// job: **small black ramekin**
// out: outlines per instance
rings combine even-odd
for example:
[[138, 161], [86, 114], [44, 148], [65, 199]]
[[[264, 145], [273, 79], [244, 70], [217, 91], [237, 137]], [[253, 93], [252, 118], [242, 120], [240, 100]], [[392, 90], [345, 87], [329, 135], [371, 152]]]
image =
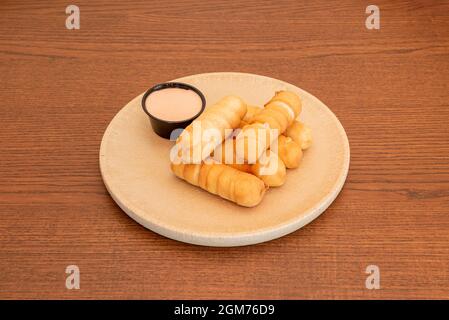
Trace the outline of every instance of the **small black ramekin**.
[[[141, 101], [141, 105], [144, 111], [149, 117], [153, 131], [157, 134], [163, 138], [168, 139], [176, 139], [179, 134], [182, 131], [180, 130], [175, 137], [175, 134], [172, 137], [172, 132], [177, 129], [183, 129], [186, 127], [201, 114], [204, 110], [206, 105], [206, 101], [204, 96], [201, 91], [194, 87], [188, 84], [177, 82], [168, 82], [155, 85], [147, 90], [143, 96]], [[179, 88], [187, 90], [191, 90], [198, 94], [202, 101], [202, 106], [200, 111], [194, 116], [188, 119], [180, 121], [169, 121], [157, 118], [153, 115], [147, 110], [146, 101], [147, 98], [152, 92], [165, 89], [167, 88]], [[183, 106], [178, 106], [181, 108]]]

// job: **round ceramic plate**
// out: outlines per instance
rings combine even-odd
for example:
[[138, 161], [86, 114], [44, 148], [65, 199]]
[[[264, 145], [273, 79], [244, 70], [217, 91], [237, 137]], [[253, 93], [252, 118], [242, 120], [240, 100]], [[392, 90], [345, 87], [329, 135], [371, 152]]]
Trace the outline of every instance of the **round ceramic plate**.
[[303, 109], [299, 119], [311, 127], [314, 140], [312, 145], [305, 153], [299, 169], [288, 170], [286, 183], [282, 187], [269, 189], [261, 203], [253, 208], [242, 207], [191, 185], [173, 175], [169, 168], [169, 151], [174, 142], [160, 138], [152, 131], [148, 117], [140, 106], [141, 95], [132, 100], [113, 118], [103, 137], [100, 150], [100, 169], [105, 184], [114, 201], [134, 220], [151, 230], [172, 239], [199, 245], [216, 246], [237, 246], [254, 244], [277, 238], [297, 230], [317, 217], [329, 206], [339, 193], [345, 181], [349, 166], [349, 144], [344, 129], [336, 117], [321, 101], [298, 87], [279, 80], [253, 74], [235, 73], [208, 73], [190, 76], [174, 80], [193, 85], [203, 92], [209, 106], [229, 94], [241, 96], [248, 104], [263, 106], [278, 90], [290, 90], [302, 97]]

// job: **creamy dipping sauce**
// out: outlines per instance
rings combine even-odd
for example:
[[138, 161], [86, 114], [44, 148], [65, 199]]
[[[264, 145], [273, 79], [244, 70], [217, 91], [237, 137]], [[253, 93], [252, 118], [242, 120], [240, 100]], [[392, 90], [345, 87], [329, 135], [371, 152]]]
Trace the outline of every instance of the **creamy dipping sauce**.
[[155, 91], [148, 95], [145, 101], [147, 111], [156, 118], [167, 121], [183, 121], [192, 118], [200, 112], [202, 108], [202, 99], [195, 91], [181, 88], [167, 88]]

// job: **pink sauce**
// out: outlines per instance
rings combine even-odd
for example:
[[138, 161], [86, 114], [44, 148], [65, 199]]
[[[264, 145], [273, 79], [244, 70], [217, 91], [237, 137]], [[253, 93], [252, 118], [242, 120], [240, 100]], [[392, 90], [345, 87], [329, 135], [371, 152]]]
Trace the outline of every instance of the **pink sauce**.
[[145, 103], [148, 112], [156, 118], [167, 121], [180, 121], [192, 118], [200, 112], [202, 105], [202, 101], [199, 95], [192, 90], [188, 90], [179, 88], [167, 88], [152, 92], [146, 99]]

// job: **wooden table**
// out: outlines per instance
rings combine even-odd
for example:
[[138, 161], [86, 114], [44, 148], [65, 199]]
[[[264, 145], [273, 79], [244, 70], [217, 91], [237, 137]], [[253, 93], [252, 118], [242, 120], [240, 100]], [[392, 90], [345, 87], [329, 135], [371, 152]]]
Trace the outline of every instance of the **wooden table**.
[[[73, 1], [81, 10], [81, 30], [67, 30], [65, 26], [67, 1], [11, 1], [0, 3], [0, 87], [1, 109], [0, 140], [0, 298], [183, 298], [343, 299], [406, 298], [449, 298], [449, 3], [445, 1], [375, 1], [380, 8], [381, 30], [368, 30], [365, 26], [367, 2], [353, 1], [174, 1]], [[140, 226], [121, 211], [107, 193], [99, 173], [98, 154], [102, 135], [111, 118], [130, 100], [154, 84], [186, 75], [214, 71], [238, 71], [265, 75], [291, 82], [317, 96], [333, 110], [346, 129], [351, 144], [351, 165], [347, 182], [340, 196], [320, 218], [300, 230], [280, 239], [254, 246], [222, 249], [193, 246], [166, 239]], [[380, 266], [381, 290], [365, 289], [366, 267], [372, 264]], [[65, 267], [72, 264], [80, 266], [81, 290], [67, 290]]]

